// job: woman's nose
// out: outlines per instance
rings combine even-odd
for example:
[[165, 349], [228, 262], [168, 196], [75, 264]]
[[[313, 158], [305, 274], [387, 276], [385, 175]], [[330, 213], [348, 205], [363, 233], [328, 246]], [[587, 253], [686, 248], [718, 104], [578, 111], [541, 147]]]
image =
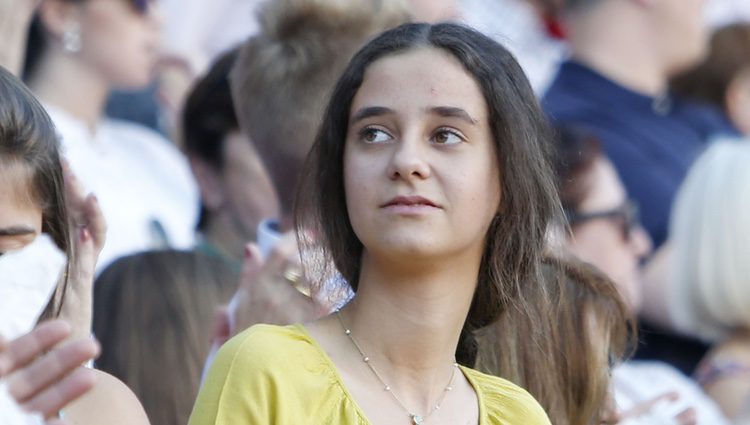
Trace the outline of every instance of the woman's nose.
[[404, 179], [408, 180], [413, 178], [424, 179], [430, 177], [430, 167], [426, 157], [427, 153], [426, 151], [427, 147], [417, 136], [408, 135], [397, 141], [393, 148], [393, 152], [390, 161], [388, 173], [391, 179]]
[[640, 224], [635, 226], [631, 233], [629, 243], [633, 251], [639, 258], [643, 258], [651, 252], [653, 247], [652, 242], [650, 237], [643, 227]]

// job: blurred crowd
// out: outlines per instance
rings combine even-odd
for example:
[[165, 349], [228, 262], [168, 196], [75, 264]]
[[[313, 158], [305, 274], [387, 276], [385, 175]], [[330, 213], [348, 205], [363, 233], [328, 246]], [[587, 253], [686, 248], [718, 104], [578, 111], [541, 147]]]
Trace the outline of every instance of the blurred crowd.
[[750, 424], [750, 23], [749, 0], [0, 0], [0, 424], [198, 424], [193, 407], [215, 356], [225, 342], [255, 324], [287, 325], [315, 320], [340, 309], [355, 296], [345, 281], [348, 274], [316, 255], [317, 228], [299, 232], [301, 198], [337, 194], [311, 193], [306, 165], [321, 159], [308, 157], [336, 82], [356, 52], [377, 34], [408, 22], [456, 22], [476, 29], [507, 48], [522, 66], [550, 127], [541, 140], [548, 148], [563, 221], [549, 225], [542, 276], [519, 289], [520, 308], [507, 307], [494, 323], [476, 330], [475, 368], [527, 389], [556, 425], [616, 424]]

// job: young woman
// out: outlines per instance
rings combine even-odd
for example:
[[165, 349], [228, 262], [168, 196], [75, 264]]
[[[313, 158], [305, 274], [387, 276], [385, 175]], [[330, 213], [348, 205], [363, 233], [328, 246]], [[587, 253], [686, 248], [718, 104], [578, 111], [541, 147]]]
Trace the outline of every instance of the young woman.
[[86, 190], [95, 193], [109, 226], [106, 244], [99, 258], [100, 269], [120, 256], [148, 249], [169, 246], [188, 248], [192, 246], [197, 213], [198, 197], [187, 163], [178, 150], [160, 135], [139, 125], [107, 118], [104, 113], [105, 102], [112, 89], [141, 89], [151, 80], [158, 53], [159, 17], [151, 0], [46, 0], [39, 5], [29, 32], [24, 78], [50, 114], [60, 136], [66, 160]]
[[[13, 352], [0, 348], [0, 375], [23, 366], [33, 348], [28, 341], [36, 341], [42, 346], [49, 346], [49, 341], [64, 338], [69, 333], [79, 337], [90, 336], [93, 274], [97, 256], [104, 242], [104, 223], [94, 196], [83, 197], [71, 175], [65, 177], [58, 151], [57, 140], [51, 120], [26, 87], [8, 72], [0, 67], [0, 254], [23, 249], [32, 243], [42, 233], [47, 234], [67, 257], [68, 263], [54, 290], [47, 306], [27, 306], [36, 309], [42, 318], [59, 317], [69, 322], [72, 330], [59, 323], [43, 332], [34, 331], [30, 339], [13, 341], [11, 345], [23, 350]], [[93, 389], [81, 399], [65, 408], [66, 417], [73, 423], [101, 423], [144, 424], [148, 422], [136, 399], [123, 384], [109, 375], [99, 372], [71, 375], [65, 386], [67, 368], [60, 370], [65, 361], [95, 355], [96, 345], [73, 343], [68, 351], [57, 350], [48, 360], [60, 358], [60, 363], [41, 360], [9, 380], [9, 389], [17, 388], [12, 397], [32, 411], [42, 411], [47, 418], [58, 413], [51, 410], [89, 387], [93, 377], [97, 382]], [[49, 379], [48, 384], [60, 393], [39, 391], [42, 379]], [[0, 423], [9, 422], [5, 416], [0, 416]], [[0, 409], [0, 415], [8, 414], [7, 409]], [[40, 258], [40, 267], [45, 265], [45, 258]]]
[[477, 353], [472, 331], [493, 322], [506, 307], [517, 302], [518, 287], [539, 284], [541, 255], [548, 225], [559, 207], [545, 152], [547, 130], [532, 91], [518, 64], [503, 47], [473, 30], [453, 24], [407, 24], [381, 34], [356, 54], [335, 87], [311, 156], [310, 166], [297, 223], [311, 271], [326, 285], [332, 285], [333, 265], [357, 294], [341, 311], [312, 323], [282, 327], [259, 325], [244, 332], [223, 346], [200, 393], [190, 421], [191, 425], [242, 423], [265, 424], [319, 423], [336, 424], [548, 424], [546, 414], [527, 392], [509, 382], [471, 369]]

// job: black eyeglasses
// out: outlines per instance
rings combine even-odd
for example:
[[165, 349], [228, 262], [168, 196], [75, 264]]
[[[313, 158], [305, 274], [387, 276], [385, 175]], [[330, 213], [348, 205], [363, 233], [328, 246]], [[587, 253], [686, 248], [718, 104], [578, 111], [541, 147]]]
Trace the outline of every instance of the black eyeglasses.
[[622, 236], [625, 241], [629, 241], [635, 228], [639, 225], [639, 212], [637, 204], [631, 200], [627, 200], [621, 205], [615, 208], [608, 210], [589, 212], [580, 212], [568, 209], [564, 209], [568, 223], [572, 226], [592, 220], [601, 219], [616, 221], [621, 227]]
[[130, 2], [133, 8], [138, 14], [143, 15], [147, 15], [150, 4], [153, 0], [130, 0]]

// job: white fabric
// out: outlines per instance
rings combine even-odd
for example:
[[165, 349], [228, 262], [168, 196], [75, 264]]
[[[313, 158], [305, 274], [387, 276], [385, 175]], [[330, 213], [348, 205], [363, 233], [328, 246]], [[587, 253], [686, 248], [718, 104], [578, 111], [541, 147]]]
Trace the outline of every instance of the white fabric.
[[750, 1], [746, 0], [710, 0], [706, 6], [706, 14], [709, 25], [715, 28], [738, 22], [750, 22]]
[[107, 239], [96, 268], [99, 272], [119, 257], [150, 249], [165, 248], [162, 238], [166, 236], [169, 248], [188, 249], [194, 245], [199, 202], [198, 192], [186, 159], [172, 144], [157, 133], [140, 125], [123, 121], [104, 119], [93, 134], [85, 124], [59, 109], [49, 105], [45, 105], [57, 128], [61, 141], [63, 154], [86, 191], [95, 193], [107, 222]]
[[516, 58], [523, 69], [536, 93], [540, 94], [545, 92], [555, 75], [559, 64], [566, 55], [567, 50], [564, 43], [549, 37], [543, 23], [533, 7], [527, 0], [460, 0], [461, 9], [465, 22], [505, 46]]
[[32, 330], [40, 315], [48, 303], [61, 275], [66, 259], [64, 255], [47, 234], [42, 234], [35, 238], [34, 242], [19, 250], [7, 252], [0, 257], [0, 275], [2, 279], [0, 283], [0, 334], [7, 340], [14, 339]]
[[700, 388], [696, 383], [674, 368], [665, 363], [650, 361], [628, 361], [614, 369], [613, 377], [615, 400], [619, 410], [625, 411], [639, 404], [671, 391], [679, 393], [679, 399], [673, 402], [665, 401], [659, 404], [646, 414], [639, 417], [622, 422], [622, 425], [667, 425], [678, 424], [673, 419], [675, 415], [688, 407], [694, 408], [697, 414], [697, 425], [730, 425], [717, 406]]
[[[6, 253], [0, 259], [0, 275], [3, 279], [0, 283], [0, 334], [7, 340], [12, 340], [30, 331], [34, 326], [53, 293], [66, 261], [65, 257], [48, 236], [43, 234], [38, 237], [23, 249]], [[8, 393], [4, 382], [0, 379], [0, 425], [39, 425], [43, 423], [41, 415], [24, 413]]]

